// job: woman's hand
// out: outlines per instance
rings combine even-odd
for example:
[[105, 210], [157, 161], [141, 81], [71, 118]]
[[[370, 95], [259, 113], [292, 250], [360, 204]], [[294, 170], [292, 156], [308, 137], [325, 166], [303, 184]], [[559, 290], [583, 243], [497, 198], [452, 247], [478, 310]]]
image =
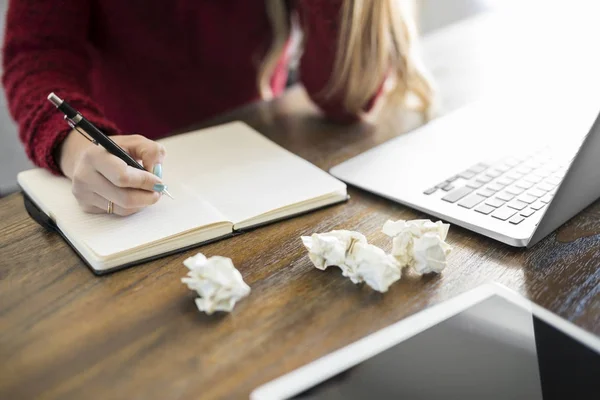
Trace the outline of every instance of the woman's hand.
[[162, 170], [161, 164], [166, 154], [164, 146], [139, 135], [120, 135], [110, 137], [114, 141], [132, 156], [135, 160], [141, 160], [143, 166], [155, 174], [128, 166], [124, 161], [109, 153], [102, 147], [93, 144], [76, 131], [71, 131], [63, 143], [60, 150], [59, 161], [62, 172], [72, 180], [72, 192], [84, 211], [92, 213], [106, 213], [109, 201], [114, 203], [113, 213], [123, 216], [129, 215], [157, 202], [161, 198]]

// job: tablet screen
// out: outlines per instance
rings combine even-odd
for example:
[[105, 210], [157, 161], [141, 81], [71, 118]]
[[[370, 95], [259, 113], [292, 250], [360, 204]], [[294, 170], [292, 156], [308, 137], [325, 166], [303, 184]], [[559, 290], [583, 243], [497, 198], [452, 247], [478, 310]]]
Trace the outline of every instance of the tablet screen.
[[536, 317], [531, 312], [495, 295], [404, 341], [292, 398], [295, 399], [446, 399], [537, 399], [592, 398], [600, 393], [600, 356], [592, 350]]

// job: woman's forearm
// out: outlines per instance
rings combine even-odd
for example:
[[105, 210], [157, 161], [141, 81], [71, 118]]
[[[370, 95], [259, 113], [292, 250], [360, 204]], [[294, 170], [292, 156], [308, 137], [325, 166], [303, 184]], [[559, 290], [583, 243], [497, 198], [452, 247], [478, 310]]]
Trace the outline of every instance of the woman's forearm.
[[3, 74], [2, 79], [8, 102], [10, 112], [18, 125], [19, 135], [29, 157], [37, 166], [44, 167], [55, 173], [61, 173], [56, 156], [60, 151], [60, 146], [70, 130], [60, 114], [47, 100], [48, 93], [54, 92], [63, 97], [80, 110], [96, 125], [112, 133], [116, 133], [117, 128], [103, 116], [98, 107], [90, 97], [87, 78], [90, 68], [87, 53], [88, 24], [90, 15], [90, 0], [63, 0], [59, 8], [56, 3], [41, 0], [35, 1], [10, 0], [6, 22], [6, 31], [3, 50]]

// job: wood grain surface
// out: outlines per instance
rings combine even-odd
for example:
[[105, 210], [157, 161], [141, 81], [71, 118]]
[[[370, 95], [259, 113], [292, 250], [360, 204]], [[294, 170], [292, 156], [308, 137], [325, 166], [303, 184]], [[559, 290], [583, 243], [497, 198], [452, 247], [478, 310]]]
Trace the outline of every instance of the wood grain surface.
[[[600, 334], [600, 201], [593, 205], [530, 250], [515, 249], [453, 225], [448, 240], [455, 247], [446, 270], [440, 275], [422, 276], [407, 274], [384, 295], [344, 279], [336, 267], [321, 272], [312, 266], [300, 241], [301, 235], [338, 229], [362, 231], [372, 243], [390, 251], [391, 243], [379, 230], [387, 219], [428, 218], [420, 213], [351, 187], [349, 202], [252, 231], [246, 234], [105, 276], [96, 278], [57, 234], [45, 232], [26, 215], [20, 193], [0, 200], [0, 399], [181, 399], [246, 398], [255, 387], [412, 314], [491, 280], [501, 283], [592, 333]], [[342, 126], [324, 121], [298, 86], [276, 101], [251, 105], [211, 121], [207, 125], [240, 118], [286, 148], [325, 169], [421, 124], [421, 119], [415, 113], [384, 110], [376, 122]], [[207, 316], [198, 312], [193, 300], [195, 296], [179, 280], [187, 272], [181, 261], [197, 252], [230, 257], [252, 289], [250, 296], [242, 300], [231, 314]], [[436, 70], [442, 86], [455, 87], [457, 71]], [[455, 105], [470, 95], [459, 91], [453, 99]]]

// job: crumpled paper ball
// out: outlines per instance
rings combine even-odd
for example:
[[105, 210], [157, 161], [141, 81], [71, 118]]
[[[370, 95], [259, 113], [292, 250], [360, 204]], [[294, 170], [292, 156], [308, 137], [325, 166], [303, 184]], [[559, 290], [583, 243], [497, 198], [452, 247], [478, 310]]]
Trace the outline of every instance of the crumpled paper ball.
[[391, 284], [400, 279], [401, 273], [398, 262], [391, 256], [387, 254], [381, 249], [368, 243], [364, 235], [357, 232], [344, 230], [335, 230], [327, 233], [316, 233], [310, 236], [301, 236], [302, 242], [309, 252], [309, 257], [317, 269], [323, 270], [330, 266], [338, 266], [342, 271], [342, 275], [351, 279], [354, 284], [364, 282], [376, 291], [386, 292]]
[[355, 283], [364, 282], [373, 289], [383, 293], [387, 291], [390, 285], [397, 281], [401, 278], [401, 269], [399, 263], [390, 255], [385, 253], [382, 249], [371, 244], [361, 243], [356, 243], [345, 262], [348, 267], [348, 273], [343, 275], [347, 276]]
[[201, 252], [194, 256], [186, 259], [183, 263], [189, 270], [188, 275], [180, 280], [187, 285], [189, 289], [196, 291], [200, 297], [194, 300], [200, 311], [210, 315], [216, 311], [220, 311], [231, 312], [238, 301], [250, 293], [250, 288], [244, 281], [241, 274], [235, 267], [231, 259], [219, 256], [214, 256], [207, 259]]
[[402, 267], [411, 266], [418, 274], [432, 273], [430, 272], [440, 273], [447, 265], [447, 258], [453, 248], [445, 242], [449, 229], [450, 225], [442, 223], [441, 221], [433, 222], [429, 220], [395, 221], [388, 221], [384, 225], [382, 230], [384, 234], [392, 237], [392, 250], [391, 254], [395, 257]]
[[310, 236], [302, 236], [301, 239], [304, 245], [309, 251], [309, 256], [315, 267], [321, 270], [325, 270], [329, 266], [337, 266], [344, 264], [348, 250], [355, 243], [367, 243], [365, 236], [357, 232], [344, 230], [334, 230], [330, 232], [318, 234], [316, 233]]

